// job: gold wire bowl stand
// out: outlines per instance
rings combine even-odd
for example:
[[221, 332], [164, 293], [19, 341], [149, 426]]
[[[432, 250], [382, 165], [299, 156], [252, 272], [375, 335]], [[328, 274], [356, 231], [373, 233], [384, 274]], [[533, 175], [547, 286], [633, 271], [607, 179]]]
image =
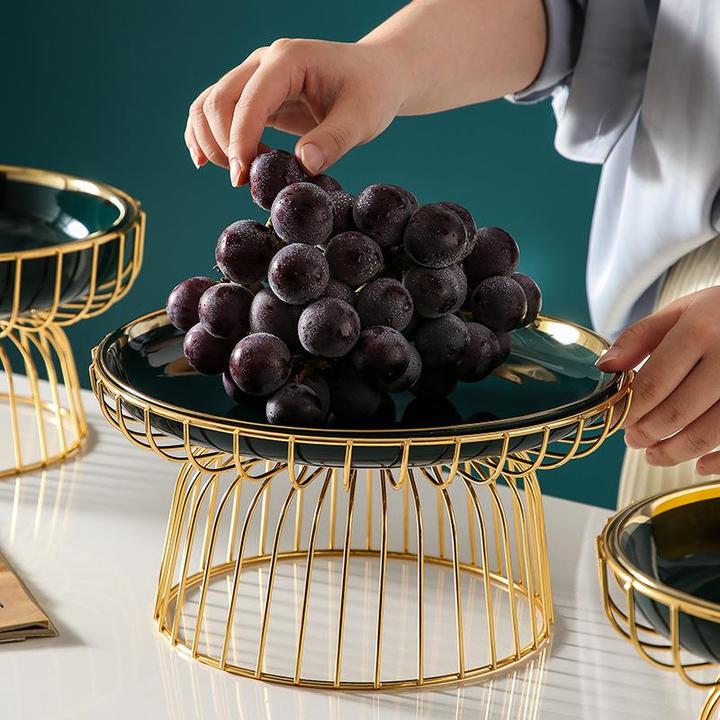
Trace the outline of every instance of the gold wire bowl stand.
[[[118, 217], [110, 227], [78, 240], [15, 252], [0, 252], [0, 276], [4, 277], [8, 307], [0, 314], [0, 402], [6, 409], [0, 415], [0, 456], [9, 460], [0, 463], [0, 478], [37, 469], [62, 460], [79, 449], [87, 436], [87, 426], [80, 398], [80, 386], [71, 347], [63, 328], [102, 313], [125, 296], [137, 277], [142, 263], [145, 217], [138, 202], [123, 192], [107, 185], [63, 174], [37, 169], [0, 165], [0, 175], [6, 181], [60, 191], [66, 191], [93, 196], [117, 208]], [[28, 283], [38, 284], [32, 274], [38, 272], [38, 266], [44, 274], [45, 301], [36, 306], [27, 304], [26, 291]], [[68, 298], [63, 296], [70, 267], [78, 268], [82, 260], [82, 290]], [[105, 266], [100, 274], [101, 257]], [[27, 376], [24, 382], [18, 375]]]
[[[619, 548], [619, 533], [624, 525], [642, 509], [653, 513], [653, 507], [670, 507], [675, 500], [700, 500], [709, 495], [716, 497], [720, 494], [720, 483], [709, 483], [704, 485], [676, 491], [662, 493], [649, 499], [638, 501], [612, 517], [597, 540], [597, 552], [600, 584], [605, 612], [613, 628], [633, 645], [640, 657], [651, 665], [662, 670], [676, 672], [688, 686], [708, 691], [708, 696], [700, 714], [700, 720], [711, 720], [720, 708], [720, 669], [716, 663], [699, 660], [681, 647], [681, 616], [696, 620], [720, 623], [720, 606], [670, 589], [622, 560], [623, 554]], [[639, 596], [652, 602], [667, 612], [669, 633], [663, 635], [644, 621], [642, 610], [638, 605]]]
[[[90, 371], [93, 390], [109, 423], [135, 444], [181, 465], [174, 491], [153, 612], [160, 630], [176, 648], [200, 662], [242, 676], [302, 687], [351, 690], [416, 688], [477, 679], [513, 666], [538, 651], [550, 638], [553, 615], [547, 544], [537, 471], [553, 469], [594, 452], [622, 423], [629, 407], [631, 375], [623, 376], [612, 396], [575, 414], [543, 424], [466, 436], [384, 438], [380, 435], [328, 439], [303, 430], [292, 434], [271, 428], [244, 427], [158, 403], [125, 385], [108, 371], [96, 347]], [[345, 455], [342, 467], [314, 467], [296, 464], [296, 446], [338, 445]], [[281, 439], [287, 447], [286, 461], [270, 461], [241, 455], [242, 442], [251, 439]], [[399, 466], [390, 469], [359, 467], [356, 449], [398, 447]], [[415, 445], [433, 445], [441, 458], [448, 447], [453, 448], [451, 462], [418, 467], [408, 461]], [[461, 461], [466, 443], [500, 440], [500, 455]], [[226, 435], [230, 453], [194, 445], [193, 433]], [[515, 453], [510, 448], [528, 436], [542, 438], [535, 449]], [[156, 428], [181, 428], [176, 438]]]

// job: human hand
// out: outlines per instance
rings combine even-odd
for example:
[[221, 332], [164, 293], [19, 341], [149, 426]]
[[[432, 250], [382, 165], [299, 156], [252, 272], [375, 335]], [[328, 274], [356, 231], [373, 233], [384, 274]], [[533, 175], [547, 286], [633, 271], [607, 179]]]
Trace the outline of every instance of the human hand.
[[185, 132], [185, 141], [195, 165], [199, 168], [208, 161], [229, 169], [232, 184], [236, 186], [247, 182], [250, 164], [257, 155], [264, 127], [273, 127], [301, 137], [294, 151], [304, 168], [311, 176], [322, 172], [354, 146], [367, 142], [384, 130], [397, 114], [404, 97], [402, 70], [389, 49], [381, 43], [342, 43], [313, 40], [294, 40], [282, 39], [255, 51], [243, 62], [201, 93], [191, 105]]
[[720, 287], [713, 287], [681, 298], [627, 328], [597, 364], [605, 371], [629, 370], [649, 356], [648, 360], [637, 373], [633, 385], [633, 400], [624, 426], [627, 445], [632, 448], [644, 448], [648, 463], [657, 466], [671, 466], [698, 457], [697, 472], [702, 475], [720, 473], [720, 452], [714, 450], [720, 446], [720, 326], [716, 318], [720, 304]]

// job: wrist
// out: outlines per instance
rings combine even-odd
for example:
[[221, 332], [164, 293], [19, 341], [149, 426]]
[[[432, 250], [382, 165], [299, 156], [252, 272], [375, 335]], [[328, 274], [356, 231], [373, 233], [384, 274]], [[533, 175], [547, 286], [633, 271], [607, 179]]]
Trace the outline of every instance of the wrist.
[[369, 51], [380, 75], [385, 78], [388, 92], [397, 108], [397, 114], [401, 115], [408, 102], [415, 92], [415, 76], [412, 65], [402, 44], [392, 37], [375, 37], [376, 31], [373, 32], [357, 41], [357, 45]]

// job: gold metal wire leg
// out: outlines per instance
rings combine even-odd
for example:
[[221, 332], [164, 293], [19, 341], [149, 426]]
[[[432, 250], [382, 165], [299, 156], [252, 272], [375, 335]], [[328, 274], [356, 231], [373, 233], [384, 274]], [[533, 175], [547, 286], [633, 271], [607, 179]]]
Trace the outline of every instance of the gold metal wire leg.
[[[514, 665], [539, 650], [548, 638], [552, 621], [546, 551], [538, 494], [514, 480], [510, 488], [499, 489], [494, 482], [474, 482], [466, 475], [449, 485], [446, 480], [453, 467], [403, 471], [369, 470], [361, 474], [351, 467], [345, 477], [328, 468], [295, 467], [294, 483], [283, 473], [262, 473], [246, 494], [239, 491], [249, 480], [216, 456], [216, 460], [183, 463], [175, 486], [154, 611], [160, 629], [178, 649], [204, 663], [238, 675], [297, 686], [351, 690], [395, 689], [445, 684], [480, 678]], [[474, 537], [471, 558], [466, 551], [465, 536]], [[437, 635], [436, 622], [453, 630]], [[402, 521], [393, 524], [396, 511], [402, 511]], [[501, 564], [489, 566], [497, 551]]]
[[[67, 336], [61, 328], [48, 325], [33, 331], [22, 329], [9, 330], [0, 324], [3, 336], [0, 341], [0, 446], [8, 445], [0, 455], [0, 478], [41, 468], [64, 459], [78, 450], [87, 436], [87, 425], [80, 399], [79, 380]], [[27, 391], [21, 391], [18, 387], [21, 383], [27, 385]]]
[[701, 711], [700, 720], [712, 720], [719, 716], [715, 714], [720, 710], [720, 686], [719, 686], [710, 693]]

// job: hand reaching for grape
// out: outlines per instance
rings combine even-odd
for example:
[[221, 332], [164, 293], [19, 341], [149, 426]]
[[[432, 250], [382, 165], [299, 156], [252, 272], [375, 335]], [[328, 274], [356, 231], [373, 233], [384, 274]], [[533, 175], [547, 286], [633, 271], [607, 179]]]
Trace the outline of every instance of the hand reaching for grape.
[[543, 0], [414, 0], [355, 44], [284, 38], [258, 50], [199, 95], [191, 105], [184, 139], [197, 168], [209, 161], [230, 170], [232, 185], [247, 183], [250, 164], [258, 153], [264, 127], [273, 127], [301, 137], [294, 151], [309, 175], [319, 174], [355, 145], [369, 141], [383, 131], [397, 114], [424, 114], [496, 98], [523, 89], [537, 76], [545, 53], [546, 24]]
[[281, 39], [252, 53], [244, 62], [201, 93], [191, 105], [185, 133], [185, 142], [196, 166], [200, 167], [208, 161], [229, 169], [232, 185], [247, 183], [250, 164], [257, 155], [264, 127], [273, 127], [300, 137], [295, 153], [310, 176], [320, 173], [354, 146], [369, 141], [385, 129], [397, 114], [404, 97], [399, 69], [386, 48], [373, 44], [351, 44], [310, 40], [293, 40]]
[[614, 371], [630, 369], [649, 356], [635, 378], [632, 405], [625, 423], [626, 443], [633, 448], [644, 448], [649, 465], [670, 466], [699, 457], [696, 470], [703, 475], [720, 473], [720, 452], [716, 451], [720, 443], [720, 329], [715, 319], [720, 298], [720, 287], [714, 287], [681, 298], [628, 328], [598, 363], [603, 370]]

